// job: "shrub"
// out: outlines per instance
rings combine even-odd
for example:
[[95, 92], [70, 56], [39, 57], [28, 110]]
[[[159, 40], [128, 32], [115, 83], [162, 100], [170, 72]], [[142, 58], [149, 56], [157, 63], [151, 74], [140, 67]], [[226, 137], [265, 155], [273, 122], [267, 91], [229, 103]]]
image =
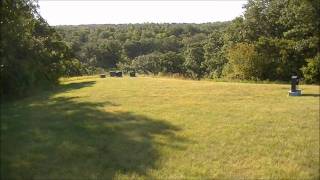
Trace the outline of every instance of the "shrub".
[[264, 65], [264, 59], [260, 56], [259, 55], [255, 49], [254, 45], [246, 43], [237, 43], [237, 44], [233, 46], [227, 50], [227, 56], [228, 62], [227, 66], [225, 66], [224, 74], [231, 78], [244, 79], [248, 80], [259, 79], [262, 77]]
[[301, 68], [301, 70], [303, 74], [304, 78], [307, 83], [315, 83], [319, 84], [320, 82], [320, 53], [318, 53], [314, 58], [308, 59], [307, 60], [307, 65]]

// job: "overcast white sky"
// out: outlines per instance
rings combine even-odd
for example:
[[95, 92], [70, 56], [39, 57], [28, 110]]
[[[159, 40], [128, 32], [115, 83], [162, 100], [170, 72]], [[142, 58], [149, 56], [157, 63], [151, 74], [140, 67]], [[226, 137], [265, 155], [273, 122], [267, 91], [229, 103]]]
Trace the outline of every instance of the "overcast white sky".
[[40, 13], [47, 21], [51, 25], [67, 25], [90, 24], [112, 24], [135, 23], [143, 23], [147, 22], [160, 23], [200, 23], [231, 20], [237, 16], [242, 15], [243, 11], [242, 6], [247, 2], [246, 0], [228, 1], [180, 1], [110, 1], [49, 1], [39, 0], [40, 9]]

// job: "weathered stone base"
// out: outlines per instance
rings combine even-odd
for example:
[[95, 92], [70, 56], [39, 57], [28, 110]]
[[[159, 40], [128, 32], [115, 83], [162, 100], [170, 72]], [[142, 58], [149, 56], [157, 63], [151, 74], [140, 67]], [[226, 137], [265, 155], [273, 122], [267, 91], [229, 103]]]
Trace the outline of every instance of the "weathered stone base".
[[297, 90], [294, 92], [288, 91], [290, 97], [291, 96], [300, 96], [301, 94], [301, 90]]

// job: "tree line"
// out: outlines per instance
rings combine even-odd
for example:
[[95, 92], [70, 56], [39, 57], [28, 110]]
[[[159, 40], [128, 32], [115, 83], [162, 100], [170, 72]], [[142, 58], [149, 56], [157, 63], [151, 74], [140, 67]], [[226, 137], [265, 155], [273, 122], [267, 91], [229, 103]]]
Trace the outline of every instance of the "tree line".
[[120, 69], [125, 72], [134, 71], [147, 74], [175, 74], [196, 79], [207, 78], [222, 78], [248, 80], [275, 80], [288, 81], [293, 73], [303, 77], [306, 83], [319, 83], [320, 79], [319, 26], [320, 13], [318, 0], [251, 0], [244, 6], [245, 10], [243, 16], [238, 17], [231, 21], [199, 24], [162, 24], [152, 23], [138, 24], [58, 26], [50, 27], [37, 11], [38, 7], [36, 2], [32, 0], [3, 0], [1, 4], [1, 52], [1, 95], [11, 95], [23, 94], [28, 90], [40, 86], [56, 84], [59, 77], [64, 76], [75, 76], [96, 73], [100, 70]]
[[258, 80], [277, 80], [288, 81], [293, 73], [304, 78], [307, 83], [319, 83], [319, 20], [319, 0], [249, 0], [245, 7], [244, 15], [236, 18], [230, 22], [221, 22], [201, 24], [152, 24], [94, 25], [72, 26], [59, 26], [55, 29], [69, 45], [75, 54], [76, 59], [91, 66], [106, 68], [119, 68], [125, 71], [135, 71], [154, 74], [163, 73], [178, 73], [185, 76], [197, 79], [204, 78], [224, 78]]

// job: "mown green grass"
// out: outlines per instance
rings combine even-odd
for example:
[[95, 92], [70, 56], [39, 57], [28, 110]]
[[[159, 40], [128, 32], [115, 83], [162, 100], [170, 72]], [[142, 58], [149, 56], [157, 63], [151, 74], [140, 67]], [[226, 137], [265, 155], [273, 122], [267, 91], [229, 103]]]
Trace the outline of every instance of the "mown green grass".
[[289, 85], [232, 83], [183, 80], [145, 77], [133, 78], [126, 77], [101, 79], [97, 78], [64, 81], [58, 89], [1, 106], [1, 179], [112, 179], [140, 178], [145, 179], [201, 179], [205, 178], [228, 179], [319, 179], [319, 86], [302, 86], [304, 97], [287, 97]]

